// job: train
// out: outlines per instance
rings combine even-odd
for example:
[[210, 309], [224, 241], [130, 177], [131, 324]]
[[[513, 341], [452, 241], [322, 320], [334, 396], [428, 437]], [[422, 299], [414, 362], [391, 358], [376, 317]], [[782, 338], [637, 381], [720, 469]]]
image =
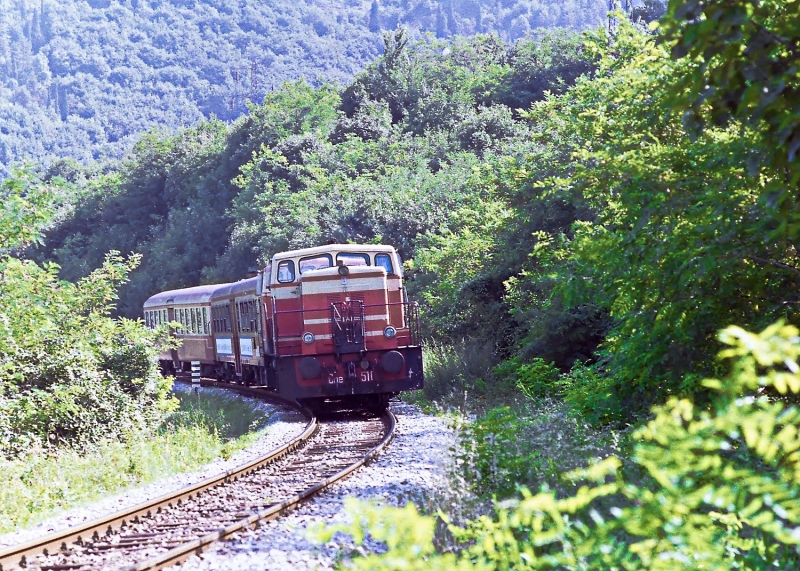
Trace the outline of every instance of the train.
[[251, 277], [232, 283], [200, 286], [168, 291], [151, 296], [143, 305], [144, 323], [151, 328], [169, 325], [180, 343], [177, 348], [163, 351], [159, 356], [160, 365], [167, 375], [189, 370], [192, 362], [199, 362], [201, 375], [227, 382], [262, 387], [317, 411], [340, 407], [384, 410], [391, 398], [401, 392], [423, 389], [424, 380], [418, 303], [408, 300], [400, 257], [391, 245], [333, 244], [278, 253]]

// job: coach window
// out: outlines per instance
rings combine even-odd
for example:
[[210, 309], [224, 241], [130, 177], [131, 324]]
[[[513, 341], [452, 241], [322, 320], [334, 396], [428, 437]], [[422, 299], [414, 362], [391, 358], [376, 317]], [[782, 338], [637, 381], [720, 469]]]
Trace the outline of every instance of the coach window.
[[386, 271], [387, 275], [393, 274], [393, 268], [392, 261], [390, 255], [386, 254], [377, 254], [375, 257], [375, 262], [376, 266], [383, 267]]
[[246, 302], [238, 302], [238, 312], [237, 310], [238, 318], [238, 331], [241, 333], [247, 331], [246, 325], [247, 321], [247, 314]]
[[284, 260], [279, 263], [278, 267], [277, 278], [279, 283], [292, 283], [295, 279], [295, 273], [294, 262], [291, 260]]
[[260, 332], [260, 327], [259, 310], [258, 303], [254, 300], [249, 302], [250, 308], [250, 319], [251, 317], [250, 326], [250, 330], [256, 332]]
[[362, 253], [339, 253], [336, 258], [337, 262], [337, 265], [354, 266], [366, 266], [370, 265], [368, 254]]
[[328, 268], [332, 267], [333, 264], [331, 254], [320, 254], [322, 255], [304, 258], [299, 261], [299, 270], [301, 275], [307, 271]]

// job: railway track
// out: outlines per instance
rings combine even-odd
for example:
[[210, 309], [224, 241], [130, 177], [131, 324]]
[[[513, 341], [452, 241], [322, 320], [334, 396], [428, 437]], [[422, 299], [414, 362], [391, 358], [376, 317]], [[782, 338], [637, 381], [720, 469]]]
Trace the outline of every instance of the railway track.
[[[0, 571], [15, 569], [50, 571], [85, 571], [97, 569], [155, 570], [177, 564], [227, 536], [283, 514], [351, 473], [378, 454], [392, 438], [396, 420], [389, 411], [379, 418], [356, 415], [348, 419], [319, 421], [312, 415], [302, 434], [278, 449], [241, 467], [174, 493], [93, 522], [57, 533], [26, 544], [0, 551]], [[241, 393], [262, 396], [264, 392], [251, 389], [237, 389]]]

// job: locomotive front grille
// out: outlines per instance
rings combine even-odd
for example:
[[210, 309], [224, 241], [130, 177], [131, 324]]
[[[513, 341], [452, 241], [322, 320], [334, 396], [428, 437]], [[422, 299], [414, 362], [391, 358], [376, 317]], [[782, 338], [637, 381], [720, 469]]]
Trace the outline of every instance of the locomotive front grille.
[[363, 301], [357, 300], [334, 302], [330, 303], [332, 336], [335, 348], [337, 353], [348, 353], [366, 350], [365, 339], [365, 328], [364, 305]]

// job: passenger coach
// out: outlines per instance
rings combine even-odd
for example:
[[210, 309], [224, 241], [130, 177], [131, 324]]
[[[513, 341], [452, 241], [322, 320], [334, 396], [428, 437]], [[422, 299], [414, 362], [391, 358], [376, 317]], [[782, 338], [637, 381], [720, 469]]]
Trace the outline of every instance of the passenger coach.
[[349, 406], [384, 407], [391, 396], [401, 391], [419, 389], [423, 386], [418, 305], [407, 298], [400, 260], [393, 247], [376, 245], [331, 245], [279, 253], [256, 277], [231, 284], [193, 288], [156, 294], [145, 303], [145, 320], [150, 327], [177, 320], [181, 325], [175, 332], [184, 345], [161, 362], [168, 369], [186, 368], [189, 360], [200, 360], [203, 372], [224, 380], [262, 385], [317, 409], [343, 402]]

